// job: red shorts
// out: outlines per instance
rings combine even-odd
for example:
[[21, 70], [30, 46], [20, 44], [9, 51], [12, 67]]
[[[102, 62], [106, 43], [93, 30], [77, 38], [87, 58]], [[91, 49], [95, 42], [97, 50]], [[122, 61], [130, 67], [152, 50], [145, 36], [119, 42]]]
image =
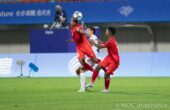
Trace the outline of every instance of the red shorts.
[[115, 70], [118, 68], [119, 64], [119, 62], [117, 62], [113, 61], [110, 57], [105, 57], [104, 59], [100, 64], [100, 65], [107, 70], [105, 71], [106, 73], [107, 74], [113, 75]]
[[78, 54], [78, 58], [82, 59], [85, 58], [86, 54], [90, 59], [92, 59], [96, 57], [92, 49], [91, 48], [91, 47], [87, 48], [76, 48], [77, 54]]

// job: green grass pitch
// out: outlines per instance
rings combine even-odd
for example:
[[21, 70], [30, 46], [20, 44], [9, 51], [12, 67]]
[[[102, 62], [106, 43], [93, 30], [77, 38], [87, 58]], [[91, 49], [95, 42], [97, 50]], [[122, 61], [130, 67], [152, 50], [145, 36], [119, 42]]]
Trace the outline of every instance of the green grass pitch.
[[170, 110], [170, 78], [120, 78], [114, 77], [116, 78], [112, 78], [110, 87], [111, 93], [102, 93], [98, 92], [103, 88], [104, 83], [102, 78], [96, 81], [96, 85], [91, 91], [83, 93], [79, 93], [75, 92], [79, 89], [79, 78], [0, 78], [0, 110]]

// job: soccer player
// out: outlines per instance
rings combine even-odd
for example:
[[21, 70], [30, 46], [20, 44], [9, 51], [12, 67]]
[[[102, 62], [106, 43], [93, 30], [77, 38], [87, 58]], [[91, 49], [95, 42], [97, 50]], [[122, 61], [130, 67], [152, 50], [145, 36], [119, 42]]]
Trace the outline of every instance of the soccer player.
[[97, 56], [98, 50], [97, 52], [98, 48], [91, 43], [93, 42], [97, 44], [98, 44], [98, 39], [96, 35], [95, 34], [95, 29], [93, 27], [89, 27], [86, 29], [86, 33], [89, 38], [89, 41], [91, 45], [92, 49], [96, 56]]
[[[73, 73], [74, 72], [78, 73], [77, 74], [80, 78], [80, 86], [81, 86], [79, 90], [77, 91], [80, 92], [84, 92], [85, 90], [85, 86], [86, 82], [85, 73], [86, 71], [82, 69], [82, 67], [77, 58], [78, 57], [73, 57], [71, 61], [70, 60], [69, 65], [70, 71]], [[96, 42], [94, 43], [98, 44], [98, 39], [96, 35], [95, 34], [95, 29], [92, 27], [90, 27], [86, 29], [86, 34], [88, 37], [89, 42]], [[92, 62], [90, 58], [86, 57], [85, 56], [85, 61], [91, 66], [94, 68], [94, 66], [96, 66], [94, 62], [93, 61]], [[91, 45], [92, 49], [96, 56], [97, 56], [98, 51], [97, 50], [99, 49], [92, 44]]]
[[76, 45], [76, 49], [79, 61], [83, 68], [83, 70], [88, 70], [93, 71], [95, 70], [91, 67], [93, 66], [91, 66], [85, 62], [85, 56], [88, 56], [92, 61], [97, 63], [101, 61], [100, 60], [96, 58], [96, 57], [91, 47], [90, 43], [89, 43], [85, 34], [86, 34], [83, 28], [83, 27], [76, 18], [72, 18], [71, 20], [70, 27], [72, 35], [72, 39], [69, 41], [75, 42]]
[[113, 75], [113, 73], [119, 66], [119, 55], [117, 46], [117, 42], [115, 37], [116, 29], [111, 27], [108, 27], [106, 30], [106, 37], [108, 37], [108, 41], [104, 43], [101, 43], [97, 44], [93, 42], [93, 46], [94, 45], [99, 48], [107, 48], [108, 54], [100, 64], [98, 64], [98, 65], [95, 69], [95, 71], [94, 71], [92, 76], [91, 83], [86, 86], [87, 88], [89, 87], [93, 87], [94, 84], [97, 76], [98, 76], [100, 70], [103, 69], [104, 69], [105, 73], [104, 77], [105, 79], [105, 89], [101, 92], [109, 92], [110, 79], [110, 75]]
[[[91, 45], [92, 49], [96, 56], [97, 56], [98, 51], [97, 50], [99, 49], [90, 42], [94, 42], [94, 43], [98, 44], [98, 39], [96, 35], [95, 34], [95, 29], [92, 27], [90, 27], [86, 29], [86, 35], [87, 35], [89, 39], [88, 39]], [[81, 68], [81, 64], [80, 66], [76, 71], [77, 74], [80, 78], [80, 84], [81, 86], [79, 91], [77, 92], [84, 92], [85, 90], [86, 81], [85, 74], [86, 71]], [[88, 65], [89, 63], [92, 67], [95, 66], [95, 64], [91, 59], [86, 57], [86, 61], [88, 62]]]

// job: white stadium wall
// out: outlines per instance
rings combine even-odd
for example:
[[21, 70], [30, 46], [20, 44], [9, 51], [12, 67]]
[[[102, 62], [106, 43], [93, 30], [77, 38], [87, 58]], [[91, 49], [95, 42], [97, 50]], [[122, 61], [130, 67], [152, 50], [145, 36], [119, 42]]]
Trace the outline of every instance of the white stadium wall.
[[[16, 77], [20, 75], [20, 68], [21, 67], [16, 64], [17, 60], [23, 60], [25, 61], [25, 65], [23, 67], [23, 75], [25, 76], [29, 76], [30, 71], [29, 64], [31, 62], [37, 65], [40, 71], [36, 72], [31, 71], [31, 77], [72, 77], [77, 76], [72, 74], [71, 74], [68, 69], [68, 62], [77, 54], [73, 53], [61, 53], [59, 54], [0, 54], [0, 58], [1, 60], [5, 58], [12, 58], [12, 65], [10, 69], [10, 73], [2, 73], [2, 72], [4, 68], [0, 68], [0, 77]], [[114, 76], [117, 77], [165, 77], [170, 76], [170, 70], [169, 66], [170, 58], [170, 53], [146, 52], [140, 53], [136, 53], [133, 52], [129, 53], [120, 53], [120, 59], [121, 57], [120, 66], [116, 71]], [[103, 57], [107, 55], [107, 53], [100, 53], [99, 56], [103, 58]], [[90, 76], [92, 76], [91, 75], [90, 71], [85, 75]], [[100, 72], [101, 76], [103, 75], [103, 72]]]

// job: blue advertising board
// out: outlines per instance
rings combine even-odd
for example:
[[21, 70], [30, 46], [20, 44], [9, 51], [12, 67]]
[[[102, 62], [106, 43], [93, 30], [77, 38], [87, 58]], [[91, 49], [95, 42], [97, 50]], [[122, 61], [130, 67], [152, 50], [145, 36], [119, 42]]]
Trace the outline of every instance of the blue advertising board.
[[170, 20], [170, 13], [169, 15], [170, 9], [170, 0], [116, 0], [112, 2], [83, 2], [85, 3], [76, 2], [69, 4], [71, 3], [63, 3], [61, 4], [66, 11], [69, 18], [75, 10], [76, 11], [80, 11], [82, 12], [84, 16], [83, 17], [84, 21], [89, 23], [100, 22], [144, 22], [169, 22]]
[[[83, 14], [83, 20], [88, 23], [94, 23], [101, 22], [99, 23], [112, 22], [169, 22], [170, 20], [170, 0], [115, 0], [117, 1], [107, 2], [73, 2], [59, 3], [63, 8], [66, 12], [68, 17], [68, 23], [74, 11], [81, 11]], [[52, 23], [54, 19], [55, 13], [55, 5], [58, 3], [31, 3], [27, 4], [0, 4], [0, 24], [35, 24], [48, 23]]]
[[52, 30], [38, 29], [34, 29], [36, 30], [31, 30], [30, 35], [30, 53], [60, 53], [71, 52], [75, 52], [75, 50], [74, 43], [67, 42], [67, 40], [71, 38], [71, 34], [69, 29], [56, 29]]
[[[76, 51], [75, 47], [75, 43], [71, 42], [68, 42], [69, 38], [70, 40], [72, 36], [70, 30], [68, 29], [55, 29], [51, 30], [45, 29], [34, 29], [30, 31], [30, 53], [71, 53]], [[100, 36], [100, 31], [97, 27], [96, 29], [96, 35], [99, 36]]]
[[48, 23], [52, 23], [54, 21], [55, 9], [55, 4], [51, 3], [42, 3], [38, 4], [32, 3], [34, 4], [0, 4], [0, 24], [33, 24]]

